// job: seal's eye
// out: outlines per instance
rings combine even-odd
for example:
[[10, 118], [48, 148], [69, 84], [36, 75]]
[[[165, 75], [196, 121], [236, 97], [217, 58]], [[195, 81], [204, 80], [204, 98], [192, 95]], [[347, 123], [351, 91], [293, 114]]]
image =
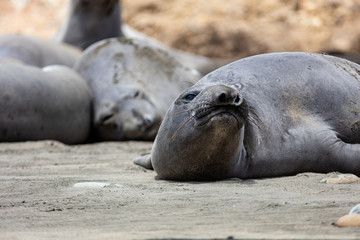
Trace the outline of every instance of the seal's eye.
[[134, 98], [138, 98], [140, 95], [141, 94], [140, 91], [136, 91], [133, 96]]
[[191, 93], [186, 95], [182, 98], [187, 101], [192, 101], [197, 95], [198, 94]]

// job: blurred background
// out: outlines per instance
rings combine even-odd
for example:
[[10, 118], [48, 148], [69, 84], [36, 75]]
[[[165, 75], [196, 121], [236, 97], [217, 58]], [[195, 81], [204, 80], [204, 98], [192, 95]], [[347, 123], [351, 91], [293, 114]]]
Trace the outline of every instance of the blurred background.
[[[321, 52], [326, 50], [341, 51], [360, 53], [360, 0], [229, 0], [223, 1], [211, 0], [122, 0], [122, 7], [123, 21], [132, 27], [173, 47], [190, 52], [212, 57], [239, 58], [260, 53], [280, 51], [298, 51]], [[69, 0], [0, 0], [0, 34], [9, 33], [21, 33], [38, 36], [50, 40], [65, 19]]]

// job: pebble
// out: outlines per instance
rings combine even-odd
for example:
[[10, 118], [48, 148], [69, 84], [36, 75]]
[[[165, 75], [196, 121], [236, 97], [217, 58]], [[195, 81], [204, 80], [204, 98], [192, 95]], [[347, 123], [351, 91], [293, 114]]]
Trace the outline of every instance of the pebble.
[[334, 224], [335, 226], [340, 227], [360, 227], [360, 214], [351, 214], [340, 217]]
[[355, 205], [350, 211], [348, 215], [343, 216], [338, 219], [333, 225], [340, 227], [360, 227], [360, 204]]
[[339, 174], [334, 177], [329, 177], [325, 178], [320, 181], [321, 183], [334, 184], [347, 184], [357, 182], [360, 180], [356, 175], [352, 174]]
[[360, 214], [360, 204], [358, 204], [352, 208], [349, 213], [350, 214]]

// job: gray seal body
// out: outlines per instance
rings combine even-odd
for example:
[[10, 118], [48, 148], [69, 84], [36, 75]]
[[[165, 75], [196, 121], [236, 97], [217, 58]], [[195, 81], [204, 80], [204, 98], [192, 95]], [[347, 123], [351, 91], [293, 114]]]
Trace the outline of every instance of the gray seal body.
[[123, 38], [114, 38], [97, 42], [85, 50], [75, 67], [91, 87], [94, 98], [94, 126], [97, 136], [103, 140], [153, 140], [167, 109], [175, 98], [187, 87], [197, 81], [200, 77], [196, 71], [184, 67], [168, 54], [143, 41]]
[[308, 171], [323, 173], [333, 171], [360, 174], [360, 66], [352, 62], [339, 58], [320, 54], [300, 53], [273, 53], [250, 57], [237, 61], [216, 70], [203, 77], [198, 83], [184, 91], [174, 102], [169, 109], [160, 128], [152, 149], [151, 155], [136, 159], [135, 163], [155, 170], [160, 178], [182, 180], [214, 180], [234, 177], [243, 178], [258, 178], [290, 175]]
[[0, 107], [1, 111], [0, 118], [0, 141], [4, 142], [38, 140], [44, 140], [48, 139], [57, 140], [69, 144], [81, 143], [86, 141], [90, 133], [91, 117], [91, 93], [85, 81], [73, 70], [65, 66], [56, 65], [46, 67], [42, 69], [36, 67], [13, 63], [1, 63], [0, 66]]
[[73, 66], [81, 54], [80, 50], [72, 46], [66, 44], [49, 41], [34, 37], [18, 34], [8, 34], [0, 37], [0, 61], [9, 60], [15, 60], [31, 66], [44, 67], [50, 65], [64, 65], [69, 67], [73, 67]]

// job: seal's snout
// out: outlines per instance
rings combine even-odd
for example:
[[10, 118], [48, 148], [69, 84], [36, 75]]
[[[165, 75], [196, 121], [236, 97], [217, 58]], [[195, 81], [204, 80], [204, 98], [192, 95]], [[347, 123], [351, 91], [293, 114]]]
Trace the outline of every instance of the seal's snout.
[[142, 126], [146, 128], [153, 126], [156, 122], [157, 121], [154, 116], [150, 116], [152, 115], [148, 113], [143, 113], [134, 109], [132, 111], [132, 118], [137, 122], [139, 130]]
[[237, 90], [230, 87], [224, 86], [219, 86], [220, 89], [216, 91], [214, 91], [214, 101], [216, 104], [223, 105], [231, 105], [240, 106], [243, 101], [238, 91]]
[[144, 125], [148, 127], [153, 125], [154, 121], [152, 117], [150, 116], [143, 116], [142, 120], [143, 120]]
[[[231, 86], [223, 85], [215, 85], [207, 88], [201, 92], [197, 99], [196, 104], [191, 114], [191, 118], [196, 120], [194, 126], [202, 126], [208, 122], [212, 119], [214, 122], [220, 119], [226, 119], [225, 115], [229, 116], [236, 119], [239, 126], [241, 127], [247, 116], [248, 112], [246, 101], [242, 97], [239, 91]], [[220, 116], [215, 119], [214, 116]]]

